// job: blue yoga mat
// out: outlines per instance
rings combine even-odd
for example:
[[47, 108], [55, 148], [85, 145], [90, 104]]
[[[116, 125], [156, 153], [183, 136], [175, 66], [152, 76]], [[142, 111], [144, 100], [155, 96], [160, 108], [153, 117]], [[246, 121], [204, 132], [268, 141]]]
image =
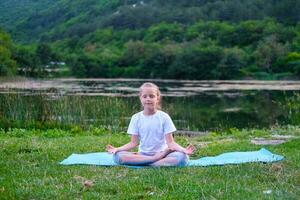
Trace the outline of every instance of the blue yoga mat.
[[[252, 162], [263, 162], [268, 163], [282, 160], [285, 157], [278, 155], [274, 154], [264, 148], [263, 148], [258, 151], [238, 152], [234, 152], [224, 153], [217, 156], [207, 157], [203, 157], [199, 159], [193, 160], [189, 160], [187, 167], [188, 166], [208, 166], [215, 165], [236, 164]], [[75, 154], [71, 155], [67, 158], [63, 160], [60, 164], [65, 165], [83, 164], [88, 165], [110, 166], [114, 166], [118, 165], [113, 160], [113, 155], [106, 152], [99, 152], [97, 153]], [[133, 167], [135, 166], [130, 166]], [[136, 166], [139, 167], [141, 166]]]

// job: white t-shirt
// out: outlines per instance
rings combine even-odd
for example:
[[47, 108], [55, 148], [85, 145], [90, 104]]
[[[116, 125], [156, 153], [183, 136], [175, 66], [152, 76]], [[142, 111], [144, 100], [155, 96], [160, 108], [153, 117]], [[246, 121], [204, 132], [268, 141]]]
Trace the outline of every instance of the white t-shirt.
[[167, 134], [176, 131], [176, 129], [169, 115], [162, 111], [158, 110], [155, 114], [148, 116], [144, 115], [142, 111], [133, 115], [128, 128], [127, 133], [133, 135], [138, 135], [140, 141], [139, 148], [139, 152], [143, 153], [152, 154], [161, 151], [165, 150], [167, 147], [165, 136]]

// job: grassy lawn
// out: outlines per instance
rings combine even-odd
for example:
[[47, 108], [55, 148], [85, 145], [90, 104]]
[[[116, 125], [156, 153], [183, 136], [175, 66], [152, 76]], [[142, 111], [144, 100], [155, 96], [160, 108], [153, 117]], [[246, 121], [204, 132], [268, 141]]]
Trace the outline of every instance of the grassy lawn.
[[[233, 129], [227, 132], [219, 133], [211, 133], [205, 136], [191, 137], [175, 136], [177, 142], [183, 145], [192, 143], [198, 148], [192, 158], [216, 155], [224, 152], [257, 150], [264, 147], [273, 152], [285, 156], [284, 161], [269, 164], [253, 163], [234, 165], [203, 167], [177, 168], [161, 168], [133, 169], [122, 167], [76, 166], [64, 166], [57, 164], [72, 153], [82, 153], [104, 151], [106, 144], [111, 143], [115, 145], [120, 145], [130, 140], [125, 133], [114, 133], [98, 130], [72, 132], [61, 130], [29, 130], [15, 129], [7, 131], [0, 131], [0, 199], [299, 199], [300, 193], [300, 127], [289, 126], [263, 130], [239, 130]], [[259, 146], [251, 143], [250, 140], [256, 137], [272, 138], [274, 134], [295, 136], [284, 143], [276, 146], [270, 145]]]

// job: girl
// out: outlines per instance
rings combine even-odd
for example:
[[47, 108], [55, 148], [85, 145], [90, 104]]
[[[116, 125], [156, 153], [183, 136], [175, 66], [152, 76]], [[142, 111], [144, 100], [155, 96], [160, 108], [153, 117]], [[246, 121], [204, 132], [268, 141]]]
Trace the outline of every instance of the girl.
[[[111, 145], [107, 145], [107, 151], [114, 154], [115, 163], [127, 165], [140, 165], [163, 166], [183, 166], [187, 164], [188, 156], [193, 153], [194, 147], [190, 145], [184, 148], [175, 142], [172, 133], [177, 130], [168, 114], [160, 110], [161, 96], [160, 90], [155, 84], [147, 82], [140, 87], [139, 94], [139, 98], [143, 108], [143, 111], [137, 113], [132, 116], [127, 133], [131, 135], [131, 141], [123, 146], [115, 147]], [[127, 151], [134, 148], [139, 144], [139, 151], [136, 153]]]

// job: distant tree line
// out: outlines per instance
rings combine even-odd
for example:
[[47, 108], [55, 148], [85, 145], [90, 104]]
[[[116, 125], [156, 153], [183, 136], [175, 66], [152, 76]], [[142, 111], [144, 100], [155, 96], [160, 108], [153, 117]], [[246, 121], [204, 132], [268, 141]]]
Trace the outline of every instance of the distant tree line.
[[58, 63], [52, 61], [57, 61], [61, 60], [58, 54], [54, 52], [49, 44], [42, 43], [36, 44], [38, 45], [27, 46], [15, 44], [11, 39], [10, 35], [1, 29], [0, 30], [0, 76], [7, 76], [22, 75], [34, 77], [41, 77], [45, 76], [45, 68], [50, 68], [50, 63]]
[[5, 68], [8, 73], [15, 73], [16, 68], [28, 68], [25, 75], [32, 76], [41, 76], [44, 67], [52, 61], [65, 61], [70, 70], [69, 75], [80, 77], [110, 77], [161, 78], [184, 79], [224, 79], [257, 78], [264, 79], [299, 78], [300, 74], [300, 24], [293, 26], [284, 25], [271, 18], [263, 20], [252, 20], [235, 23], [216, 21], [200, 21], [189, 26], [176, 23], [169, 23], [163, 22], [144, 29], [134, 29], [116, 30], [111, 27], [99, 29], [82, 37], [71, 37], [59, 40], [53, 43], [39, 43], [28, 46], [16, 45], [12, 48], [11, 41], [6, 33], [2, 33], [8, 44], [4, 47], [10, 52], [5, 54], [10, 67], [1, 67], [3, 72]]
[[294, 26], [286, 26], [271, 19], [253, 20], [234, 23], [215, 21], [200, 21], [190, 26], [186, 26], [176, 23], [162, 23], [154, 25], [146, 29], [127, 30], [113, 30], [113, 28], [100, 29], [81, 38], [70, 38], [64, 39], [54, 45], [59, 52], [64, 52], [65, 58], [72, 70], [73, 75], [80, 77], [124, 77], [157, 78], [204, 79], [233, 79], [245, 77], [267, 78], [273, 75], [299, 77], [300, 73], [300, 25]]

